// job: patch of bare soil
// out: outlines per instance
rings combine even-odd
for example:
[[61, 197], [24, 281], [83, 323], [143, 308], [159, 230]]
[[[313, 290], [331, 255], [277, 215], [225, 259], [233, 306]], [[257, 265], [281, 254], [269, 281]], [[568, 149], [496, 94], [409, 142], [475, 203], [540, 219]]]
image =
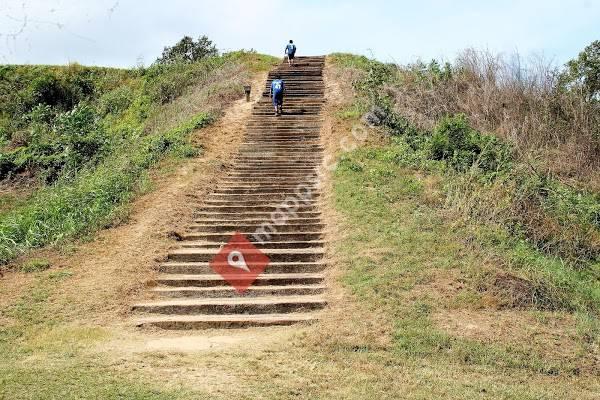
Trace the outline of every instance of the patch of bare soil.
[[550, 360], [576, 362], [582, 371], [597, 371], [600, 366], [600, 359], [597, 354], [586, 354], [586, 358], [580, 354], [581, 348], [578, 342], [575, 317], [565, 313], [535, 313], [524, 311], [470, 310], [444, 310], [433, 315], [432, 319], [442, 330], [454, 336], [475, 340], [481, 343], [523, 346], [524, 348], [532, 350]]
[[9, 325], [11, 321], [8, 317], [1, 312], [1, 310], [5, 309], [16, 302], [24, 291], [30, 286], [34, 279], [34, 277], [30, 275], [17, 273], [11, 273], [4, 275], [0, 271], [0, 326]]

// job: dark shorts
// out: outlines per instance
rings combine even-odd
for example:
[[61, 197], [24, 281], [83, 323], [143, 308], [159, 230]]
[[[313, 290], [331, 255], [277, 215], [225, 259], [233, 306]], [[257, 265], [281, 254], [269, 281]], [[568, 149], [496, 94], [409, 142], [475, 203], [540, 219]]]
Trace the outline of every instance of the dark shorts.
[[288, 53], [288, 58], [291, 60], [295, 58], [295, 53]]
[[278, 92], [273, 94], [273, 104], [276, 105], [282, 105], [283, 103], [283, 92]]

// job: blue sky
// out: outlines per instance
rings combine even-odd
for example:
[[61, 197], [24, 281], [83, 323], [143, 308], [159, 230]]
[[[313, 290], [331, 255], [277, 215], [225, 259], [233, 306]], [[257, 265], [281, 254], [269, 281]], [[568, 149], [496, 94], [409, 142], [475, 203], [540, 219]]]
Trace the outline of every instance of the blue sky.
[[356, 1], [313, 0], [301, 1], [271, 0], [188, 0], [151, 1], [115, 0], [0, 0], [0, 63], [29, 63], [62, 64], [73, 61], [84, 64], [129, 67], [141, 61], [147, 65], [159, 56], [164, 46], [175, 42], [184, 35], [198, 36], [206, 33], [223, 51], [244, 48], [280, 56], [288, 39], [293, 38], [298, 46], [298, 54], [324, 54], [340, 51], [372, 55], [381, 60], [403, 63], [420, 59], [440, 58], [451, 59], [462, 49], [472, 47], [507, 53], [517, 51], [523, 55], [542, 54], [559, 65], [577, 55], [580, 50], [592, 41], [600, 38], [600, 0], [559, 0], [501, 1], [470, 0]]

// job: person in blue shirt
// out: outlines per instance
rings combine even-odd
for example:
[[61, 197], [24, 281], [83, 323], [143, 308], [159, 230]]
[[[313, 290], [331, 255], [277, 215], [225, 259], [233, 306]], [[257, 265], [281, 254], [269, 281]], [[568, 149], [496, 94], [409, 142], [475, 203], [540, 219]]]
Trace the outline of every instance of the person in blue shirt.
[[285, 90], [284, 82], [278, 74], [272, 81], [270, 89], [270, 95], [272, 99], [275, 110], [276, 117], [282, 113], [283, 102], [284, 88]]
[[290, 40], [285, 49], [285, 54], [287, 57], [289, 66], [292, 66], [294, 62], [296, 47], [292, 40]]

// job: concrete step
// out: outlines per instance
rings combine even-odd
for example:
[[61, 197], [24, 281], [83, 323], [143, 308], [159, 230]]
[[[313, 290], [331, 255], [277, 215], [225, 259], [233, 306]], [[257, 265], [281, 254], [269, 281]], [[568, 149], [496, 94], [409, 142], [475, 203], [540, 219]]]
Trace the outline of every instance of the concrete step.
[[313, 172], [308, 174], [303, 170], [294, 169], [290, 171], [273, 170], [275, 171], [250, 171], [246, 172], [242, 171], [237, 171], [233, 170], [226, 175], [225, 179], [250, 178], [257, 179], [255, 178], [266, 179], [275, 179], [284, 180], [293, 179], [297, 180], [306, 179], [311, 179], [317, 176], [317, 174]]
[[[171, 287], [211, 287], [230, 286], [229, 282], [225, 280], [218, 274], [213, 272], [210, 274], [167, 274], [159, 275], [155, 280], [156, 284]], [[323, 282], [324, 278], [323, 274], [319, 273], [264, 273], [259, 275], [252, 286], [278, 286], [292, 284], [319, 284]], [[240, 275], [240, 281], [244, 282], [248, 279], [246, 275]]]
[[158, 287], [151, 290], [155, 295], [173, 298], [220, 298], [243, 297], [287, 296], [310, 295], [318, 295], [324, 293], [325, 289], [325, 285], [319, 284], [311, 285], [292, 285], [270, 286], [250, 286], [242, 295], [234, 288], [230, 286], [216, 287]]
[[[309, 249], [307, 248], [319, 249], [324, 246], [324, 242], [319, 240], [320, 241], [293, 241], [271, 242], [257, 243], [253, 245], [260, 249]], [[196, 248], [219, 249], [228, 243], [224, 242], [216, 242], [192, 241], [185, 241], [181, 242], [181, 248]]]
[[253, 204], [281, 204], [285, 201], [289, 201], [292, 205], [297, 201], [306, 204], [316, 203], [320, 197], [320, 191], [299, 191], [289, 191], [250, 193], [212, 193], [207, 195], [203, 200], [204, 204], [228, 204], [232, 205]]
[[215, 201], [228, 202], [228, 203], [239, 204], [240, 200], [257, 202], [255, 203], [264, 202], [271, 203], [275, 201], [282, 202], [291, 198], [308, 198], [316, 200], [320, 197], [320, 191], [299, 191], [297, 192], [269, 193], [257, 193], [235, 194], [230, 193], [222, 194], [213, 193], [209, 194], [205, 197], [205, 203], [211, 203]]
[[141, 303], [133, 305], [133, 310], [137, 312], [151, 313], [188, 315], [193, 314], [249, 314], [282, 313], [301, 312], [321, 309], [325, 307], [326, 303], [325, 299], [319, 296], [287, 296], [283, 297], [227, 298], [212, 299], [208, 298], [204, 299], [188, 299], [166, 300]]
[[[322, 124], [325, 86], [323, 79], [324, 57], [297, 57], [293, 67], [283, 63], [270, 72], [259, 101], [253, 106], [238, 153], [229, 160], [230, 165], [214, 190], [205, 195], [194, 197], [201, 203], [194, 212], [193, 223], [182, 236], [178, 248], [169, 252], [168, 261], [159, 265], [159, 274], [152, 283], [151, 293], [156, 300], [133, 305], [134, 312], [153, 314], [138, 318], [135, 325], [172, 329], [240, 328], [254, 326], [272, 326], [314, 322], [319, 316], [318, 311], [327, 305], [322, 296], [325, 290], [323, 226], [320, 216], [320, 192], [318, 173], [324, 158], [320, 134]], [[221, 248], [230, 241], [233, 232], [240, 232], [253, 242], [257, 248], [245, 251], [251, 260], [252, 253], [268, 255], [270, 261], [265, 270], [244, 293], [240, 294], [228, 281], [212, 270], [210, 262]], [[286, 80], [283, 115], [274, 116], [268, 90], [272, 78], [278, 74]], [[247, 275], [241, 273], [236, 279], [240, 284], [249, 283]], [[292, 212], [287, 220], [283, 220], [289, 208]], [[311, 195], [306, 201], [301, 201], [305, 195]], [[282, 224], [269, 226], [274, 221]]]
[[[272, 220], [268, 218], [248, 219], [232, 219], [228, 218], [220, 219], [198, 218], [194, 220], [194, 224], [205, 225], [232, 225], [236, 224], [247, 225], [260, 225], [265, 222], [269, 222]], [[289, 224], [307, 224], [312, 225], [317, 224], [321, 224], [321, 218], [292, 218], [295, 217], [291, 214], [288, 216], [282, 216], [275, 222]]]
[[244, 195], [240, 195], [236, 200], [229, 201], [223, 200], [214, 200], [208, 199], [204, 200], [202, 210], [205, 210], [208, 206], [219, 207], [240, 207], [247, 210], [265, 209], [268, 205], [274, 210], [286, 212], [287, 209], [309, 210], [309, 207], [313, 207], [313, 209], [319, 205], [318, 198], [307, 200], [297, 200], [298, 196], [293, 193], [288, 193], [289, 202], [275, 199], [271, 201], [245, 199]]
[[[294, 209], [294, 211], [314, 211], [305, 208], [310, 207], [314, 207], [320, 204], [320, 191], [305, 191], [300, 188], [297, 190], [292, 190], [288, 191], [282, 190], [270, 192], [240, 193], [214, 193], [206, 195], [203, 199], [201, 204], [198, 204], [199, 210], [203, 211], [208, 207], [243, 207], [238, 211], [256, 211], [261, 208], [265, 211], [272, 211], [266, 207], [272, 207], [273, 212], [275, 209], [286, 212], [287, 209]], [[224, 211], [229, 212], [230, 210]]]
[[315, 313], [289, 313], [287, 314], [265, 314], [243, 315], [188, 315], [156, 316], [138, 319], [135, 323], [137, 327], [155, 327], [163, 329], [182, 330], [215, 329], [228, 329], [255, 327], [282, 326], [292, 325], [302, 323], [311, 323], [318, 320], [318, 315]]
[[320, 188], [316, 186], [308, 186], [303, 183], [290, 184], [289, 186], [282, 186], [272, 185], [263, 187], [258, 185], [254, 186], [248, 183], [242, 183], [242, 184], [231, 186], [220, 185], [219, 187], [206, 195], [205, 200], [213, 200], [207, 197], [211, 195], [230, 196], [224, 200], [229, 201], [233, 199], [246, 199], [246, 201], [254, 200], [253, 196], [259, 196], [272, 195], [271, 199], [277, 199], [269, 201], [267, 196], [265, 203], [272, 203], [278, 201], [282, 198], [291, 197], [301, 199], [320, 193]]
[[[251, 260], [254, 254], [263, 254], [267, 256], [271, 262], [312, 262], [321, 260], [323, 257], [323, 251], [320, 249], [274, 249], [250, 250], [244, 250], [244, 255], [247, 260]], [[187, 262], [210, 262], [216, 255], [218, 249], [190, 248], [180, 248], [169, 252], [168, 259], [172, 261]]]
[[[269, 263], [268, 268], [264, 271], [262, 275], [281, 274], [308, 274], [321, 272], [325, 270], [326, 264], [321, 261], [315, 262], [273, 262]], [[159, 272], [166, 274], [208, 275], [215, 273], [208, 262], [168, 262], [160, 265]]]
[[[245, 212], [229, 213], [207, 212], [195, 212], [194, 214], [194, 218], [216, 219], [226, 219], [238, 221], [242, 221], [248, 219], [252, 220], [261, 219], [267, 221], [274, 217], [277, 217], [281, 213], [257, 212]], [[319, 212], [295, 212], [294, 215], [300, 218], [319, 218], [322, 214]]]
[[[232, 193], [236, 194], [243, 193], [252, 194], [258, 192], [266, 193], [264, 192], [275, 193], [283, 191], [289, 193], [295, 193], [298, 189], [298, 183], [287, 183], [283, 180], [280, 182], [275, 182], [270, 184], [258, 185], [242, 182], [227, 184], [221, 183], [218, 188], [211, 192], [213, 194], [227, 194]], [[313, 185], [309, 186], [303, 186], [302, 189], [315, 191], [319, 189], [318, 186]]]
[[[319, 188], [314, 182], [312, 183], [304, 181], [288, 182], [284, 179], [275, 179], [270, 182], [259, 184], [255, 182], [246, 182], [242, 181], [232, 182], [220, 182], [217, 189], [209, 194], [232, 194], [230, 193], [221, 193], [222, 191], [241, 190], [249, 190], [251, 189], [255, 191], [264, 190], [285, 190], [294, 192], [300, 190], [303, 192], [318, 192]], [[260, 195], [265, 193], [256, 193], [250, 192], [246, 194], [251, 194]]]
[[[189, 228], [190, 233], [212, 233], [245, 232], [253, 232], [264, 224], [237, 224], [225, 224], [219, 225], [197, 224], [190, 225]], [[276, 232], [281, 233], [295, 233], [318, 232], [322, 231], [325, 226], [322, 224], [290, 224], [276, 225], [268, 221], [265, 221], [266, 224], [271, 224]]]
[[317, 171], [318, 165], [303, 165], [287, 166], [281, 165], [247, 166], [243, 166], [239, 165], [232, 168], [231, 172], [250, 173], [269, 173], [273, 172], [286, 173], [295, 173], [301, 175], [307, 176], [312, 173], [314, 175]]
[[244, 151], [237, 154], [235, 159], [247, 161], [245, 160], [268, 159], [278, 160], [295, 159], [314, 159], [318, 160], [323, 158], [321, 152], [316, 152], [314, 148], [309, 146], [305, 147], [300, 145], [288, 146], [291, 148], [270, 150], [256, 146], [256, 148], [245, 148]]
[[287, 198], [304, 199], [308, 198], [316, 201], [320, 194], [320, 189], [306, 189], [298, 185], [297, 187], [292, 187], [288, 189], [281, 188], [248, 190], [240, 189], [224, 189], [217, 192], [209, 193], [204, 199], [205, 205], [217, 201], [229, 202], [242, 200], [246, 202], [260, 202], [267, 203], [280, 202]]
[[237, 154], [240, 156], [256, 155], [261, 156], [266, 153], [270, 155], [281, 156], [297, 153], [302, 154], [309, 154], [315, 152], [322, 152], [323, 149], [311, 144], [307, 145], [303, 143], [297, 144], [282, 144], [275, 146], [273, 145], [265, 146], [260, 142], [251, 142], [249, 143], [243, 143], [244, 151]]
[[253, 165], [258, 163], [263, 164], [269, 163], [272, 164], [293, 164], [312, 163], [319, 164], [323, 159], [323, 157], [319, 155], [306, 155], [299, 153], [285, 155], [265, 154], [250, 156], [237, 156], [232, 159], [235, 163], [241, 163]]
[[[263, 212], [274, 213], [285, 212], [285, 208], [278, 204], [256, 205], [222, 205], [203, 205], [198, 207], [197, 211], [200, 212], [225, 213], [232, 213]], [[296, 212], [315, 212], [319, 210], [316, 204], [308, 205], [303, 205], [301, 204], [293, 210]]]
[[304, 185], [313, 186], [317, 184], [317, 178], [314, 176], [305, 176], [269, 177], [252, 177], [249, 176], [245, 177], [227, 177], [220, 180], [219, 187], [235, 184], [242, 185], [255, 185], [253, 186], [262, 185], [268, 186], [284, 184], [284, 185], [293, 186]]
[[[323, 238], [323, 234], [320, 230], [315, 232], [275, 232], [269, 234], [269, 241], [297, 240], [318, 240]], [[214, 242], [218, 242], [229, 241], [234, 231], [225, 233], [209, 232], [191, 232], [187, 233], [183, 236], [184, 240], [198, 240]], [[251, 240], [256, 233], [253, 229], [252, 231], [237, 231], [244, 235]], [[261, 235], [262, 238], [265, 235]]]

